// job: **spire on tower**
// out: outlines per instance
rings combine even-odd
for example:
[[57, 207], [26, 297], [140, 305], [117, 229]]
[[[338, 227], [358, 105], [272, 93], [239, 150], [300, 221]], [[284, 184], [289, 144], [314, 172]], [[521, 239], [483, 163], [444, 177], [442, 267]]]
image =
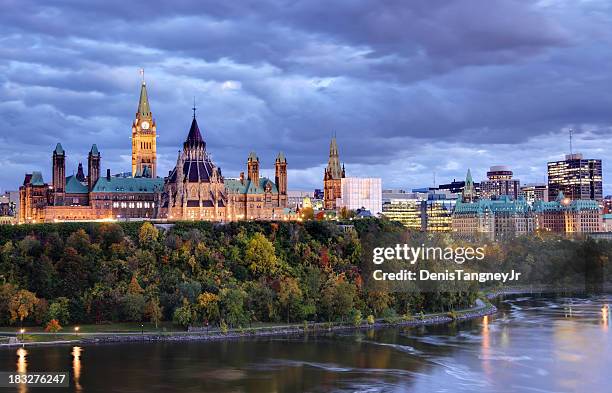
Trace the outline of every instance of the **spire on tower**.
[[145, 70], [141, 69], [142, 81], [140, 96], [138, 108], [137, 112], [137, 116], [150, 117], [151, 115], [147, 92], [146, 85], [144, 78], [144, 71]]

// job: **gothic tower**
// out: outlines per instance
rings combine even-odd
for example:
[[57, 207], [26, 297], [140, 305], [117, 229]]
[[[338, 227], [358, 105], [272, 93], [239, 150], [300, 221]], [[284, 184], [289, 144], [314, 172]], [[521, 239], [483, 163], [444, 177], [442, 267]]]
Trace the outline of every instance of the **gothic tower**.
[[340, 164], [338, 148], [335, 136], [331, 139], [328, 164], [324, 173], [324, 209], [336, 209], [336, 200], [341, 197], [341, 179], [345, 177], [345, 171], [344, 166]]
[[93, 144], [91, 149], [88, 155], [88, 189], [90, 193], [98, 180], [100, 176], [100, 161], [101, 157], [96, 145], [97, 144]]
[[248, 173], [247, 175], [249, 180], [256, 185], [259, 185], [259, 159], [255, 153], [256, 152], [250, 152], [247, 162], [247, 169]]
[[275, 180], [278, 190], [279, 194], [283, 195], [287, 195], [287, 164], [286, 159], [283, 153], [279, 152], [275, 162]]
[[66, 179], [65, 172], [65, 153], [60, 143], [57, 143], [55, 150], [53, 152], [52, 166], [53, 174], [53, 192], [65, 192]]
[[66, 184], [65, 167], [65, 152], [62, 147], [60, 143], [57, 143], [56, 147], [53, 153], [52, 164], [53, 180], [53, 191], [52, 195], [53, 195], [52, 201], [53, 205], [63, 205], [64, 196]]
[[146, 84], [143, 77], [141, 88], [140, 98], [136, 115], [132, 127], [132, 177], [156, 177], [156, 123], [151, 114], [147, 93]]

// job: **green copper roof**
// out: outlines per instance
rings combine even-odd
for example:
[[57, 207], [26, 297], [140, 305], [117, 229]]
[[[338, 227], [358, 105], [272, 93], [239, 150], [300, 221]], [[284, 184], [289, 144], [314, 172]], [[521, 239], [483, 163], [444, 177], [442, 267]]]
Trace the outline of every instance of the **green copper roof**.
[[269, 182], [271, 189], [271, 194], [278, 194], [278, 190], [275, 183], [269, 179], [265, 177], [259, 179], [259, 185], [255, 184], [249, 180], [245, 179], [244, 184], [238, 179], [225, 179], [224, 182], [225, 188], [228, 193], [241, 194], [263, 194], [266, 186]]
[[107, 192], [114, 193], [112, 192], [125, 193], [152, 193], [161, 191], [163, 188], [164, 180], [161, 178], [143, 178], [145, 177], [135, 178], [111, 177], [109, 181], [106, 177], [101, 177], [96, 183], [92, 191], [93, 192]]
[[258, 161], [258, 158], [255, 152], [253, 151], [251, 151], [248, 157], [248, 161]]
[[599, 205], [597, 201], [593, 200], [572, 200], [564, 203], [565, 198], [564, 198], [562, 193], [560, 193], [561, 198], [560, 200], [558, 196], [555, 201], [544, 202], [546, 201], [536, 200], [533, 205], [535, 211], [539, 213], [544, 212], [554, 212], [567, 211], [574, 212], [588, 210], [599, 210]]
[[151, 116], [150, 109], [147, 92], [146, 85], [147, 84], [143, 81], [141, 86], [141, 90], [139, 103], [137, 112], [142, 116], [145, 117], [149, 117]]
[[96, 155], [100, 155], [100, 153], [99, 152], [96, 144], [93, 144], [91, 148], [90, 153], [95, 156]]
[[42, 173], [38, 171], [34, 171], [33, 173], [32, 171], [32, 176], [29, 183], [35, 186], [41, 186], [45, 184], [42, 175]]
[[278, 153], [277, 160], [280, 162], [286, 162], [286, 159], [284, 154], [282, 151]]
[[65, 192], [71, 194], [83, 194], [88, 193], [88, 188], [80, 182], [77, 180], [75, 175], [71, 175], [66, 178], [66, 185]]
[[508, 196], [502, 196], [499, 200], [481, 199], [476, 202], [471, 203], [461, 202], [457, 202], [455, 207], [454, 214], [474, 214], [497, 213], [509, 213], [526, 214], [532, 210], [528, 203], [522, 198], [515, 200], [510, 199]]
[[63, 155], [64, 153], [64, 151], [62, 145], [59, 143], [58, 142], [54, 151], [57, 155]]

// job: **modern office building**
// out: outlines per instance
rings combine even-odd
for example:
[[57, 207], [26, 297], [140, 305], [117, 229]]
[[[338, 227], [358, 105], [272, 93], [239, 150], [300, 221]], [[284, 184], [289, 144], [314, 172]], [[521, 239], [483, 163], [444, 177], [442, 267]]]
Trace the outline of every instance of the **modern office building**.
[[386, 202], [382, 205], [382, 214], [390, 220], [399, 222], [406, 227], [412, 229], [422, 231], [426, 225], [423, 219], [423, 211], [422, 204], [424, 201], [417, 199], [409, 199], [393, 199]]
[[480, 184], [480, 197], [486, 199], [496, 199], [502, 196], [508, 196], [511, 198], [516, 200], [520, 195], [520, 179], [513, 179], [513, 172], [508, 168], [510, 167], [499, 165], [501, 166], [492, 166], [487, 173], [487, 180], [482, 181]]
[[337, 209], [345, 208], [351, 210], [364, 209], [369, 211], [374, 217], [382, 212], [382, 182], [380, 178], [369, 178], [343, 177], [341, 180], [341, 197], [335, 201]]
[[451, 224], [452, 212], [458, 196], [445, 190], [428, 189], [418, 193], [416, 188], [411, 194], [401, 190], [386, 190], [383, 194], [383, 199], [382, 214], [390, 220], [397, 221], [401, 223], [408, 228], [423, 231], [451, 231]]
[[553, 201], [561, 191], [567, 198], [573, 200], [602, 200], [602, 163], [600, 159], [585, 159], [581, 153], [565, 155], [565, 160], [561, 161], [548, 162], [548, 190], [549, 200]]
[[544, 201], [548, 201], [548, 188], [547, 184], [543, 183], [529, 183], [521, 186], [521, 193], [523, 197], [528, 201], [526, 202], [532, 203], [538, 200]]

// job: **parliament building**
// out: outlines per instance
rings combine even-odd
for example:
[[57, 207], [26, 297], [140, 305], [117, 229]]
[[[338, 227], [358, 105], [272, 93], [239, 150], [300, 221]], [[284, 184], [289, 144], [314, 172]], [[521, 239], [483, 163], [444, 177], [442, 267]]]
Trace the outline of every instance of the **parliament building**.
[[40, 171], [25, 174], [23, 185], [19, 188], [20, 200], [19, 223], [32, 223], [72, 221], [107, 221], [137, 219], [230, 221], [239, 220], [274, 220], [295, 218], [296, 214], [287, 208], [287, 162], [282, 152], [275, 158], [275, 179], [260, 177], [260, 160], [253, 151], [246, 160], [247, 176], [241, 173], [239, 179], [224, 178], [219, 167], [214, 164], [207, 150], [194, 113], [190, 128], [175, 166], [166, 178], [157, 177], [157, 132], [155, 120], [150, 109], [145, 80], [142, 81], [138, 108], [132, 127], [132, 163], [131, 174], [112, 175], [109, 168], [105, 174], [101, 173], [101, 155], [96, 144], [92, 145], [87, 157], [87, 175], [80, 162], [76, 174], [66, 177], [66, 153], [61, 144], [57, 144], [52, 154], [52, 183], [46, 183]]

